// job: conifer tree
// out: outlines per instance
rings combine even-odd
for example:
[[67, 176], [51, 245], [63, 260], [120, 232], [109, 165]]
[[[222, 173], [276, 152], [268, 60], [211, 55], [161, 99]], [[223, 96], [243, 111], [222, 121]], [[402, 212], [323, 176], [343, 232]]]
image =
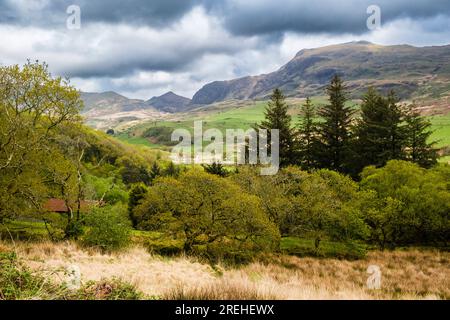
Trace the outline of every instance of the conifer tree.
[[319, 125], [320, 146], [318, 161], [321, 167], [343, 172], [348, 172], [349, 168], [348, 163], [350, 158], [351, 152], [349, 143], [351, 136], [350, 128], [352, 119], [353, 112], [351, 108], [346, 106], [347, 96], [346, 89], [341, 78], [335, 74], [327, 88], [327, 93], [329, 97], [329, 103], [321, 109], [318, 113], [323, 120]]
[[157, 177], [161, 176], [161, 169], [157, 163], [158, 162], [154, 162], [150, 170], [150, 179], [152, 183]]
[[365, 167], [369, 165], [373, 165], [379, 167], [384, 165], [390, 158], [390, 134], [391, 128], [390, 109], [390, 105], [389, 101], [379, 94], [375, 89], [371, 87], [364, 96], [361, 106], [361, 118], [356, 126], [355, 133], [356, 138], [354, 142], [355, 156], [354, 169], [357, 174]]
[[405, 132], [405, 128], [403, 124], [405, 116], [405, 112], [399, 104], [399, 100], [396, 96], [394, 91], [390, 91], [387, 97], [388, 107], [388, 120], [387, 124], [389, 129], [389, 134], [388, 153], [386, 158], [390, 160], [395, 159], [400, 160], [404, 158]]
[[133, 209], [134, 211], [134, 209], [146, 195], [148, 190], [144, 184], [138, 184], [134, 185], [130, 192], [128, 204], [128, 214], [134, 228], [136, 228], [138, 223], [137, 219], [134, 215]]
[[202, 165], [206, 172], [212, 174], [217, 175], [221, 177], [226, 177], [229, 173], [222, 164], [217, 162], [213, 162], [212, 164], [206, 164]]
[[309, 170], [313, 169], [316, 165], [317, 147], [317, 125], [314, 119], [316, 115], [315, 110], [310, 98], [308, 97], [303, 105], [302, 105], [300, 114], [302, 117], [298, 125], [298, 161], [303, 170]]
[[409, 105], [405, 120], [406, 122], [406, 129], [405, 131], [406, 135], [405, 139], [406, 145], [405, 151], [407, 160], [411, 161], [418, 164], [423, 167], [428, 168], [437, 163], [437, 151], [433, 147], [436, 142], [428, 142], [430, 137], [433, 132], [431, 130], [431, 123], [419, 114], [415, 109], [414, 105]]
[[270, 129], [279, 129], [279, 151], [280, 167], [295, 163], [295, 145], [294, 147], [295, 133], [291, 125], [291, 117], [288, 113], [288, 106], [285, 101], [285, 97], [280, 89], [275, 89], [271, 97], [264, 114], [265, 118], [261, 124], [257, 125], [257, 129], [268, 129], [268, 137], [270, 140]]

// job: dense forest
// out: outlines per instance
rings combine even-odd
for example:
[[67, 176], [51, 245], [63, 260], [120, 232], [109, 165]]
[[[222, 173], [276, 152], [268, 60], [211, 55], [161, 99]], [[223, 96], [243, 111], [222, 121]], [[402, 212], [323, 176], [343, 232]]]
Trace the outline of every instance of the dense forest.
[[[180, 166], [166, 160], [162, 152], [124, 144], [107, 134], [85, 127], [79, 114], [83, 106], [78, 92], [67, 80], [51, 76], [46, 65], [37, 63], [0, 68], [0, 234], [3, 239], [23, 237], [25, 232], [14, 233], [14, 225], [44, 225], [46, 237], [54, 241], [73, 239], [86, 246], [98, 247], [106, 251], [119, 249], [134, 241], [140, 241], [151, 250], [164, 254], [186, 253], [214, 261], [222, 259], [241, 263], [263, 253], [278, 253], [293, 239], [301, 244], [285, 252], [301, 255], [331, 255], [358, 259], [370, 248], [386, 249], [401, 246], [424, 246], [447, 247], [450, 234], [450, 166], [436, 163], [436, 152], [430, 139], [430, 123], [414, 107], [402, 105], [393, 92], [384, 95], [369, 87], [360, 108], [348, 107], [345, 83], [336, 75], [326, 89], [329, 100], [327, 105], [317, 109], [308, 98], [301, 108], [302, 117], [299, 123], [293, 123], [281, 90], [275, 89], [267, 107], [264, 120], [255, 128], [280, 129], [280, 172], [272, 176], [260, 176], [256, 166], [244, 165], [233, 167], [217, 163], [201, 166]], [[49, 199], [61, 199], [67, 209], [64, 213], [50, 212], [45, 205]], [[35, 235], [26, 234], [25, 238], [32, 239]], [[86, 200], [93, 204], [86, 209]], [[324, 251], [332, 243], [332, 250]]]

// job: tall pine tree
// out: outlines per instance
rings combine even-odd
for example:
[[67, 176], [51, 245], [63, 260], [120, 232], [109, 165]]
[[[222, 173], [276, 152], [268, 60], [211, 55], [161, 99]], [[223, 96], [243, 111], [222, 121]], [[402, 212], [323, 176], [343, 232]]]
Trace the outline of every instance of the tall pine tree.
[[388, 153], [387, 158], [392, 159], [404, 159], [405, 132], [405, 128], [403, 124], [405, 116], [405, 112], [399, 104], [399, 100], [396, 96], [394, 91], [390, 91], [386, 99], [389, 105], [387, 122], [389, 130], [389, 134]]
[[354, 159], [352, 167], [354, 174], [359, 174], [364, 167], [370, 165], [374, 165], [378, 167], [384, 166], [386, 162], [392, 159], [400, 159], [402, 155], [403, 136], [401, 124], [402, 120], [402, 116], [393, 93], [389, 94], [387, 98], [383, 97], [373, 88], [369, 88], [363, 99], [361, 106], [361, 117], [355, 129], [354, 150]]
[[406, 122], [406, 146], [405, 151], [406, 155], [406, 159], [426, 168], [433, 166], [437, 161], [437, 150], [433, 147], [436, 142], [428, 142], [432, 133], [431, 128], [431, 123], [419, 114], [415, 109], [414, 105], [409, 105], [405, 120]]
[[294, 142], [295, 132], [291, 125], [291, 117], [288, 113], [288, 106], [285, 101], [285, 97], [280, 89], [275, 89], [272, 94], [269, 102], [264, 114], [265, 118], [257, 127], [257, 129], [266, 129], [270, 139], [270, 129], [279, 129], [279, 151], [280, 167], [295, 163], [295, 149]]
[[317, 137], [317, 124], [315, 121], [316, 112], [310, 98], [308, 97], [303, 105], [302, 105], [300, 113], [301, 117], [302, 117], [298, 125], [298, 162], [302, 169], [306, 170], [310, 170], [316, 167], [316, 162], [318, 142]]
[[346, 106], [347, 96], [346, 89], [342, 80], [338, 75], [335, 74], [327, 88], [327, 93], [329, 97], [329, 103], [318, 111], [318, 115], [324, 120], [319, 124], [320, 144], [319, 143], [320, 151], [317, 159], [320, 166], [326, 168], [341, 172], [350, 172], [349, 163], [351, 152], [349, 143], [351, 135], [350, 129], [353, 112], [351, 108]]

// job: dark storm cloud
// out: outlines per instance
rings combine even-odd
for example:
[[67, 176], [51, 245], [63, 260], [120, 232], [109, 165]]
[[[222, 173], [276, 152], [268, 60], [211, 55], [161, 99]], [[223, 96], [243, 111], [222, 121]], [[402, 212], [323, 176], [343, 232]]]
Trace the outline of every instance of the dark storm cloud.
[[167, 25], [177, 20], [199, 3], [200, 0], [118, 0], [101, 1], [97, 0], [54, 0], [46, 2], [42, 1], [27, 1], [19, 2], [12, 0], [0, 0], [0, 23], [10, 23], [14, 24], [53, 27], [64, 22], [67, 17], [66, 9], [71, 5], [78, 5], [81, 9], [83, 23], [95, 22], [136, 24], [140, 25], [157, 26]]
[[[208, 81], [269, 72], [280, 66], [301, 49], [348, 41], [355, 39], [364, 39], [383, 44], [409, 43], [414, 45], [447, 44], [450, 38], [450, 0], [128, 0], [0, 0], [0, 37], [4, 44], [0, 49], [1, 64], [23, 63], [27, 59], [37, 59], [48, 62], [54, 74], [65, 75], [76, 78], [82, 85], [91, 86], [97, 85], [103, 89], [116, 88], [131, 92], [142, 92], [147, 87], [156, 91], [170, 88], [187, 94]], [[366, 27], [368, 5], [378, 5], [381, 9], [382, 27], [380, 31], [370, 32]], [[73, 30], [66, 29], [67, 9], [71, 5], [79, 5], [81, 10], [81, 29]]]
[[110, 0], [105, 3], [98, 1], [80, 1], [80, 6], [83, 11], [83, 18], [89, 21], [99, 21], [112, 23], [119, 22], [123, 22], [131, 24], [157, 25], [170, 23], [179, 18], [192, 9], [198, 2], [197, 0], [133, 0], [129, 1], [117, 0]]
[[223, 21], [225, 28], [234, 34], [243, 35], [273, 35], [272, 40], [277, 42], [283, 33], [287, 31], [306, 33], [324, 33], [335, 34], [348, 33], [359, 34], [367, 32], [366, 22], [368, 15], [366, 11], [369, 5], [377, 5], [381, 8], [383, 24], [401, 18], [420, 19], [434, 17], [439, 15], [450, 16], [450, 0], [358, 0], [284, 0], [280, 1], [270, 0], [112, 0], [105, 1], [95, 0], [76, 0], [28, 1], [0, 0], [0, 23], [11, 23], [15, 24], [53, 27], [57, 25], [63, 26], [67, 17], [66, 10], [69, 5], [80, 5], [83, 23], [101, 22], [113, 24], [120, 23], [161, 27], [168, 26], [182, 17], [196, 6], [202, 6], [207, 13], [216, 16]]
[[215, 14], [223, 16], [226, 28], [234, 34], [245, 35], [256, 35], [285, 32], [289, 31], [305, 33], [321, 33], [338, 34], [347, 33], [360, 34], [368, 31], [366, 23], [368, 17], [367, 8], [371, 5], [377, 5], [381, 8], [382, 23], [387, 23], [401, 18], [422, 19], [435, 17], [443, 15], [450, 19], [450, 0], [395, 0], [349, 0], [345, 1], [325, 0], [320, 1], [302, 0], [269, 1], [265, 0], [253, 1], [255, 0], [243, 1], [226, 0], [216, 7], [214, 5], [211, 9]]

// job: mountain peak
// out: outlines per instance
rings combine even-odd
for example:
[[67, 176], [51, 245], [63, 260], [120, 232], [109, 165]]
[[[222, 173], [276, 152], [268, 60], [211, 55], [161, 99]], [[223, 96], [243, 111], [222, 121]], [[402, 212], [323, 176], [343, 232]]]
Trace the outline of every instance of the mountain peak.
[[168, 91], [162, 95], [153, 97], [145, 102], [149, 105], [153, 107], [158, 110], [168, 112], [177, 112], [185, 110], [188, 105], [190, 104], [191, 100], [185, 97], [178, 95], [171, 91]]
[[382, 91], [394, 90], [400, 98], [410, 98], [416, 95], [419, 84], [425, 79], [432, 79], [441, 92], [445, 93], [450, 83], [450, 71], [442, 66], [450, 65], [450, 46], [418, 47], [404, 45], [386, 46], [374, 44], [367, 41], [355, 41], [311, 49], [304, 49], [298, 52], [294, 58], [276, 71], [268, 74], [257, 76], [249, 76], [227, 81], [217, 81], [207, 84], [196, 93], [192, 99], [192, 104], [199, 105], [205, 105], [226, 100], [266, 99], [276, 87], [282, 90], [286, 96], [299, 97], [322, 95], [324, 88], [334, 74], [341, 74], [343, 79], [351, 83], [350, 93], [354, 96], [360, 96], [368, 84]]
[[370, 42], [365, 40], [362, 40], [358, 41], [352, 41], [345, 44], [356, 45], [372, 45], [374, 44]]

